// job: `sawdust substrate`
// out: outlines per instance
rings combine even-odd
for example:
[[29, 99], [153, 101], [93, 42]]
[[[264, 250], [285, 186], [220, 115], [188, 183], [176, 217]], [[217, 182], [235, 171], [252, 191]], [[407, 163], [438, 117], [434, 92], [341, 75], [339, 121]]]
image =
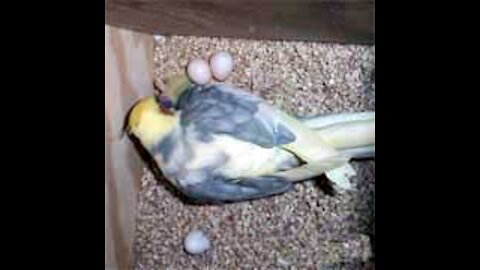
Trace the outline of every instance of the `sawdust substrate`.
[[[217, 206], [202, 206], [186, 204], [170, 189], [156, 180], [146, 168], [141, 180], [142, 188], [139, 197], [135, 246], [135, 269], [355, 269], [366, 269], [371, 267], [374, 260], [374, 237], [375, 161], [359, 161], [353, 163], [359, 174], [354, 180], [356, 190], [340, 195], [330, 195], [321, 178], [296, 185], [295, 190], [283, 195], [255, 201]], [[262, 41], [220, 38], [173, 37], [157, 37], [155, 48], [155, 76], [159, 80], [184, 69], [188, 61], [194, 57], [208, 57], [215, 52], [225, 49], [233, 55], [235, 63], [234, 71], [226, 82], [246, 89], [288, 112], [300, 115], [313, 115], [321, 113], [366, 111], [375, 109], [375, 47], [302, 42]], [[184, 251], [183, 238], [193, 228], [202, 229], [212, 241], [212, 248], [202, 255], [192, 256]]]

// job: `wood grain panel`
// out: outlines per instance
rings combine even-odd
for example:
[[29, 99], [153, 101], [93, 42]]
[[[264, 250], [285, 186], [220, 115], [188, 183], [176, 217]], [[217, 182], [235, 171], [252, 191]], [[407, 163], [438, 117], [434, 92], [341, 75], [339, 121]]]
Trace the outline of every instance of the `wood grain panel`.
[[153, 94], [153, 39], [150, 35], [142, 34], [105, 25], [105, 269], [132, 269], [133, 261], [133, 244], [135, 228], [136, 197], [139, 190], [139, 182], [143, 165], [128, 137], [122, 137], [122, 130], [127, 112], [138, 98]]
[[155, 34], [170, 34], [204, 36], [220, 36], [257, 39], [261, 38], [270, 39], [304, 40], [343, 43], [370, 44], [374, 43], [375, 26], [374, 21], [374, 0], [219, 0], [105, 0], [106, 6], [106, 20], [108, 24]]

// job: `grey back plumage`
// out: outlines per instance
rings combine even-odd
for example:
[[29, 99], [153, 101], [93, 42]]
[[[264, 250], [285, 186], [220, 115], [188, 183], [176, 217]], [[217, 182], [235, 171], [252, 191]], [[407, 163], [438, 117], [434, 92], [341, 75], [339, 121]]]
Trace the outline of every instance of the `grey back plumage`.
[[211, 135], [216, 134], [227, 134], [238, 139], [254, 143], [260, 146], [269, 148], [280, 145], [289, 143], [295, 140], [295, 135], [286, 127], [279, 122], [272, 108], [265, 103], [262, 99], [243, 90], [224, 85], [212, 85], [200, 86], [194, 85], [184, 92], [180, 97], [178, 101], [177, 107], [181, 112], [181, 123], [188, 131], [192, 125], [195, 131], [199, 134], [201, 140], [208, 141], [212, 139]]

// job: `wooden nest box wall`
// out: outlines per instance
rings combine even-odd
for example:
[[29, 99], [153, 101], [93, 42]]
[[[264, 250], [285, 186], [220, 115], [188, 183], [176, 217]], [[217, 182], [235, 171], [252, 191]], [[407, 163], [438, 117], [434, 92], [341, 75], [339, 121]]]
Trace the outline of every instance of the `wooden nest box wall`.
[[358, 44], [374, 44], [374, 0], [258, 0], [252, 1], [228, 0], [105, 0], [106, 13], [105, 32], [105, 269], [133, 269], [133, 245], [135, 226], [136, 197], [139, 190], [143, 164], [128, 137], [120, 137], [126, 114], [136, 100], [153, 93], [153, 34], [174, 35], [215, 36], [255, 39], [296, 40]]

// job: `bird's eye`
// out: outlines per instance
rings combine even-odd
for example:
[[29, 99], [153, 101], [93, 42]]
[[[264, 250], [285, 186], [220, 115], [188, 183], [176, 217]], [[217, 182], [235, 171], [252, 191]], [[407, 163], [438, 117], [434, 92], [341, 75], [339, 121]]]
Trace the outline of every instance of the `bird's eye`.
[[159, 95], [155, 98], [157, 98], [157, 101], [161, 107], [168, 109], [169, 109], [173, 108], [173, 103], [171, 99], [165, 96]]

